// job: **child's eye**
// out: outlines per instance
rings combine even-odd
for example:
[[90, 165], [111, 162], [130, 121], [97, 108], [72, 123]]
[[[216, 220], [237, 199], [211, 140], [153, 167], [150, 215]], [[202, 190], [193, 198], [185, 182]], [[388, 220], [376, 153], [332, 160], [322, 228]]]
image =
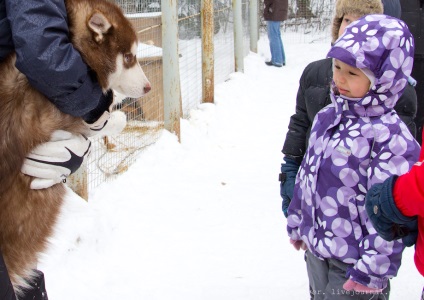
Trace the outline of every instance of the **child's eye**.
[[350, 71], [349, 74], [355, 76], [357, 76], [357, 74], [353, 72]]

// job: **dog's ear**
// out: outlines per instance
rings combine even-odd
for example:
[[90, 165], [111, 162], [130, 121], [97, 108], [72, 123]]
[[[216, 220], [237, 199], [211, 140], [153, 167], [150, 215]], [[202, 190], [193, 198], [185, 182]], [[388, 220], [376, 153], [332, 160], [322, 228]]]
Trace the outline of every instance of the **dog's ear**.
[[95, 38], [96, 42], [101, 43], [102, 43], [104, 36], [105, 32], [106, 34], [112, 26], [111, 24], [105, 16], [100, 12], [94, 12], [91, 16], [88, 21], [88, 26], [91, 31], [95, 34]]

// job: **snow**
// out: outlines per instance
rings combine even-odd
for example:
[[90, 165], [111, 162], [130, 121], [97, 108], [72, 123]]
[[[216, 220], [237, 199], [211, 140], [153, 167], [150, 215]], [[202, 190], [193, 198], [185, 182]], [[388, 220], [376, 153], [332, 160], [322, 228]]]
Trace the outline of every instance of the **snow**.
[[[148, 18], [159, 17], [163, 14], [160, 12], [150, 12], [146, 13], [129, 13], [125, 14], [125, 17], [130, 19], [135, 18]], [[153, 6], [152, 8], [154, 8]]]
[[147, 58], [152, 57], [161, 57], [163, 56], [163, 52], [161, 47], [159, 47], [152, 45], [143, 43], [139, 43], [138, 45], [137, 52], [137, 57]]
[[[50, 250], [41, 258], [38, 268], [45, 272], [49, 300], [88, 299], [92, 300], [127, 299], [158, 300], [255, 300], [308, 299], [308, 282], [303, 254], [295, 250], [289, 243], [286, 231], [286, 221], [281, 211], [278, 176], [282, 156], [281, 151], [290, 117], [294, 112], [298, 81], [304, 68], [309, 62], [325, 57], [329, 43], [297, 44], [285, 44], [287, 64], [284, 68], [267, 67], [264, 63], [270, 56], [266, 36], [259, 41], [258, 54], [252, 53], [245, 58], [245, 73], [233, 73], [228, 81], [216, 86], [215, 104], [203, 104], [191, 112], [191, 118], [181, 123], [181, 144], [172, 133], [164, 131], [157, 142], [139, 155], [135, 164], [115, 181], [103, 184], [92, 192], [87, 203], [70, 190]], [[392, 288], [391, 299], [419, 299], [424, 282], [413, 264], [413, 248], [406, 248], [400, 273], [391, 283]]]

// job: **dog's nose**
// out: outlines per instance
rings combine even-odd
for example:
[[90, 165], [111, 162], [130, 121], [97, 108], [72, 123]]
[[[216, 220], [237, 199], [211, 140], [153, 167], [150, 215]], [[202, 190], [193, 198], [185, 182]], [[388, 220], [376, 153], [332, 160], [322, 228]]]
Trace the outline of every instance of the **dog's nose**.
[[151, 90], [151, 86], [148, 82], [144, 87], [144, 93], [147, 93]]

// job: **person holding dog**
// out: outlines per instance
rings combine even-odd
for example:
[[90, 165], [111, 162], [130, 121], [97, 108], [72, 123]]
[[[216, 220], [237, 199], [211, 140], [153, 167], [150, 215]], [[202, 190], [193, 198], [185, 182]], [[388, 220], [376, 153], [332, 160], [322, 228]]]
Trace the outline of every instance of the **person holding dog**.
[[[287, 209], [293, 195], [294, 181], [307, 147], [307, 143], [310, 132], [312, 121], [319, 110], [331, 103], [330, 96], [330, 84], [333, 76], [331, 59], [327, 58], [310, 63], [304, 70], [300, 80], [300, 84], [296, 99], [296, 112], [291, 116], [287, 132], [282, 150], [284, 163], [281, 164], [281, 173], [279, 174], [280, 188], [280, 195], [282, 198], [282, 209], [285, 216], [287, 216]], [[335, 14], [332, 26], [332, 43], [334, 43], [343, 32], [347, 25], [356, 20], [363, 15], [375, 13], [383, 13], [383, 5], [381, 0], [337, 0], [335, 7]], [[417, 96], [413, 86], [408, 85], [395, 106], [395, 109], [399, 116], [406, 125], [414, 137], [416, 133], [416, 127], [414, 121], [417, 110]]]
[[365, 211], [365, 193], [373, 184], [383, 182], [385, 178], [401, 174], [412, 166], [418, 158], [420, 149], [419, 145], [393, 108], [406, 87], [412, 70], [414, 47], [414, 39], [405, 23], [398, 19], [382, 14], [373, 14], [364, 16], [349, 24], [327, 54], [333, 61], [333, 80], [330, 95], [332, 103], [319, 111], [313, 121], [307, 150], [296, 178], [293, 198], [288, 208], [287, 229], [292, 244], [298, 249], [307, 249], [306, 261], [309, 280], [315, 299], [387, 299], [390, 291], [389, 280], [397, 275], [405, 245], [401, 240], [386, 242], [378, 236]]
[[[101, 130], [109, 120], [109, 111], [113, 98], [112, 92], [103, 93], [94, 74], [84, 62], [80, 54], [70, 42], [65, 1], [0, 0], [0, 62], [13, 53], [16, 53], [16, 66], [28, 79], [30, 84], [46, 96], [63, 112], [78, 117], [82, 117], [91, 130]], [[22, 168], [22, 172], [35, 178], [30, 187], [37, 189], [47, 188], [64, 180], [68, 176], [79, 168], [90, 151], [91, 143], [86, 137], [62, 131], [56, 131], [52, 137], [51, 141], [35, 149], [30, 153]], [[48, 299], [45, 287], [43, 272], [35, 270], [35, 278], [21, 299], [42, 300]], [[0, 251], [0, 299], [12, 300], [16, 298]], [[4, 138], [0, 131], [0, 138]], [[2, 157], [3, 161], [8, 157]]]

